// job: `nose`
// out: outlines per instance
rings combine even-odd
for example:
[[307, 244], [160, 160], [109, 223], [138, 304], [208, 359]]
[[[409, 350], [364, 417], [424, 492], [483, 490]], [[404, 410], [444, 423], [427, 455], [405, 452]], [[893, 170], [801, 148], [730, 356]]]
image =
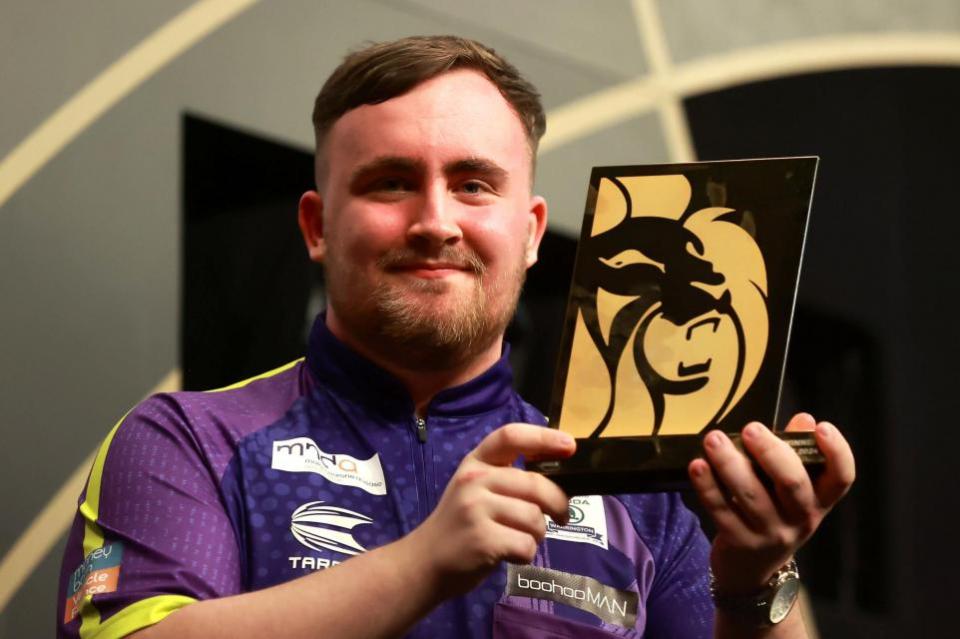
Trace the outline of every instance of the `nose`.
[[445, 186], [439, 184], [424, 191], [423, 197], [416, 203], [416, 208], [412, 213], [412, 220], [407, 233], [409, 241], [413, 244], [425, 245], [430, 248], [435, 249], [456, 244], [462, 239], [463, 234], [456, 218], [456, 208], [455, 203], [451, 202]]

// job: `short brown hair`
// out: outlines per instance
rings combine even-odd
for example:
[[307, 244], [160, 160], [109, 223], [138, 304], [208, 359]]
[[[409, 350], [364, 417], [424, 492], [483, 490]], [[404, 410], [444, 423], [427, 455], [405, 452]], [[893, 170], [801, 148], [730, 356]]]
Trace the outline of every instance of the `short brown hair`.
[[539, 141], [545, 131], [546, 123], [539, 93], [531, 83], [521, 76], [517, 69], [492, 49], [476, 41], [455, 36], [413, 36], [390, 42], [376, 43], [349, 54], [328, 78], [316, 98], [313, 113], [313, 121], [318, 150], [330, 128], [346, 112], [363, 105], [380, 103], [404, 94], [423, 82], [455, 69], [472, 69], [483, 73], [499, 90], [518, 115], [525, 129], [531, 152], [535, 156]]

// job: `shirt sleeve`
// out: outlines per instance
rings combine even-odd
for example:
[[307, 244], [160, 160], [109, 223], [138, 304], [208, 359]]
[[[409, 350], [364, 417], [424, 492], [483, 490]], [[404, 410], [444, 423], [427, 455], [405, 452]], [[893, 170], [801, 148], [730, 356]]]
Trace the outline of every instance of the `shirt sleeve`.
[[58, 638], [110, 639], [121, 637], [158, 622], [172, 612], [194, 601], [236, 594], [241, 591], [241, 566], [236, 533], [224, 506], [217, 477], [202, 446], [173, 395], [158, 395], [143, 402], [116, 425], [98, 450], [70, 532], [62, 564], [58, 602]]
[[697, 518], [684, 504], [679, 494], [667, 493], [654, 495], [629, 496], [633, 502], [632, 510], [635, 526], [654, 556], [655, 572], [647, 602], [647, 625], [644, 637], [648, 639], [708, 639], [713, 637], [714, 607], [709, 589], [709, 560], [710, 546]]

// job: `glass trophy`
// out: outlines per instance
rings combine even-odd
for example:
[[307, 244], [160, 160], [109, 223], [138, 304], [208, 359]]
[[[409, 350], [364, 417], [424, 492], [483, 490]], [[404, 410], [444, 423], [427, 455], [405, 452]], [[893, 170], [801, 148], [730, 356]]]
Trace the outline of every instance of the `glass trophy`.
[[[573, 458], [557, 461], [529, 461], [527, 467], [547, 475], [572, 495], [642, 492], [672, 489], [687, 481], [687, 464], [702, 453], [702, 438], [710, 429], [723, 429], [740, 445], [738, 432], [753, 419], [775, 426], [818, 158], [794, 157], [648, 166], [597, 167], [592, 170], [549, 414], [550, 425], [576, 437], [578, 448]], [[811, 433], [777, 433], [797, 450], [807, 467], [815, 469], [824, 462]]]

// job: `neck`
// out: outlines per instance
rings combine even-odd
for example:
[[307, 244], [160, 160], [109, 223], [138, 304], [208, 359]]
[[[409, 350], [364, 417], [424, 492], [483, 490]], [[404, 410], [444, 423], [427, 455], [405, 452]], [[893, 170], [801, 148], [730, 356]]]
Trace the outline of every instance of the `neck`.
[[432, 398], [442, 390], [463, 384], [475, 378], [493, 366], [500, 358], [503, 346], [502, 334], [490, 344], [479, 352], [469, 354], [438, 367], [411, 366], [411, 357], [405, 357], [405, 349], [388, 343], [378, 344], [377, 340], [363, 339], [351, 333], [328, 307], [326, 318], [326, 325], [334, 336], [358, 353], [395, 377], [403, 384], [413, 401], [417, 415], [424, 416]]

